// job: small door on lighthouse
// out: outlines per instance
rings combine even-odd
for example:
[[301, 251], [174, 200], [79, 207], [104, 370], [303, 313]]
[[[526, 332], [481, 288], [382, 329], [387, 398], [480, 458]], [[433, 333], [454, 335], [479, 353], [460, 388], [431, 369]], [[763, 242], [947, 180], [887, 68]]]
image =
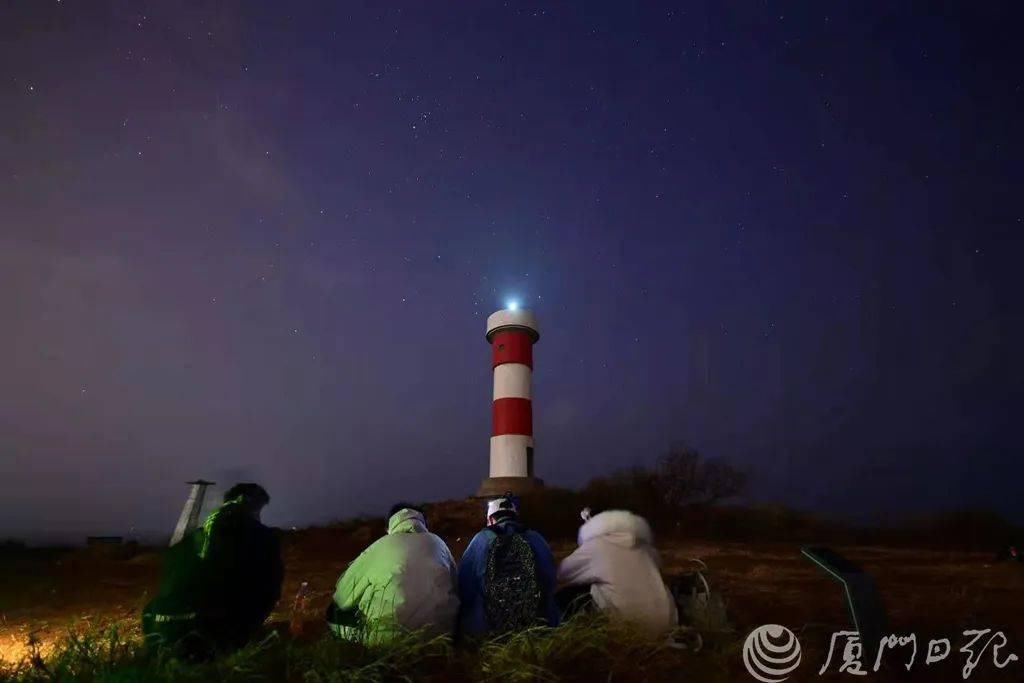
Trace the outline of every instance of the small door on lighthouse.
[[526, 448], [527, 464], [527, 476], [532, 477], [534, 476], [534, 449], [531, 445]]

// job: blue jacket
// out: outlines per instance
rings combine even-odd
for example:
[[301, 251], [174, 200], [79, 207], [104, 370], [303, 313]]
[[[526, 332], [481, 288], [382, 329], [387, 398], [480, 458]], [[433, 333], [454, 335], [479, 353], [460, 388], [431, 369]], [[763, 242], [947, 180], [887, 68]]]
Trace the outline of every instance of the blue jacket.
[[459, 618], [459, 635], [464, 636], [485, 636], [489, 629], [484, 603], [486, 570], [490, 547], [498, 535], [522, 532], [534, 552], [539, 583], [542, 591], [543, 609], [548, 626], [554, 627], [559, 624], [560, 614], [554, 599], [556, 583], [556, 563], [546, 540], [538, 532], [528, 529], [517, 520], [506, 520], [485, 528], [476, 534], [467, 547], [461, 559], [458, 571], [460, 605]]

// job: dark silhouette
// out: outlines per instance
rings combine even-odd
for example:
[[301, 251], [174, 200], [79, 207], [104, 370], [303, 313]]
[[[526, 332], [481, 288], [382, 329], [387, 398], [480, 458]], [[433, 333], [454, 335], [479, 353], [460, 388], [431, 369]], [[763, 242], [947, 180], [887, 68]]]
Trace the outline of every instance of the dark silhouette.
[[260, 522], [260, 512], [270, 499], [266, 491], [258, 484], [244, 483], [232, 487], [225, 495], [223, 504], [209, 516], [201, 528], [196, 529], [165, 552], [158, 595], [143, 610], [142, 621], [147, 643], [176, 647], [181, 655], [193, 658], [202, 658], [241, 647], [256, 634], [279, 599], [283, 572], [279, 543], [273, 531]]
[[676, 508], [692, 503], [713, 504], [725, 499], [737, 496], [745, 491], [747, 483], [746, 474], [720, 458], [703, 459], [698, 451], [685, 446], [673, 449], [659, 459], [655, 473], [664, 501], [669, 507]]

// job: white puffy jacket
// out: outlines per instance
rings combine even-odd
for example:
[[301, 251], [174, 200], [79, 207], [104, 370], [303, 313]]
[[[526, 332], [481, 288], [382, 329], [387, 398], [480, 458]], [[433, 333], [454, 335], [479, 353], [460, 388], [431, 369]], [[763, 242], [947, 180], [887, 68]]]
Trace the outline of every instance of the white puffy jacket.
[[637, 623], [653, 631], [669, 631], [678, 624], [678, 616], [675, 602], [660, 573], [660, 560], [653, 546], [653, 535], [646, 520], [627, 511], [611, 510], [596, 515], [581, 526], [578, 536], [579, 547], [560, 564], [557, 581], [562, 585], [591, 585], [591, 595], [598, 608]]

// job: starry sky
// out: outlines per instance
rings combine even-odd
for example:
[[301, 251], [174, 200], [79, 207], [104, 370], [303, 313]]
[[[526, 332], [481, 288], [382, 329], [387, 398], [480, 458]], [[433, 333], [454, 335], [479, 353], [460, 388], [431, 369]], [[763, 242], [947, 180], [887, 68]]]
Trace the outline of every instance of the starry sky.
[[513, 297], [535, 311], [542, 326], [533, 385], [538, 474], [552, 484], [575, 485], [619, 467], [650, 463], [674, 442], [729, 459], [752, 472], [751, 498], [852, 515], [911, 514], [966, 504], [988, 504], [1018, 517], [1024, 332], [1019, 285], [1024, 207], [1024, 76], [1012, 3], [538, 2], [242, 2], [14, 0], [0, 9], [0, 536], [170, 531], [191, 478], [257, 479], [272, 493], [267, 521], [295, 526], [363, 512], [382, 514], [395, 499], [461, 497], [475, 490], [487, 467], [491, 388], [485, 317]]

